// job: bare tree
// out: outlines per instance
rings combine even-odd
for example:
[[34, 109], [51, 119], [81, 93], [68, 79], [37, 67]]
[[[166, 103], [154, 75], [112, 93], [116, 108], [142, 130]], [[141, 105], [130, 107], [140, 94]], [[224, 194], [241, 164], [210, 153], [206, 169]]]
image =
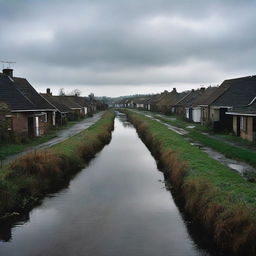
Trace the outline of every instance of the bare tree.
[[73, 96], [80, 96], [81, 95], [81, 91], [79, 89], [75, 89], [71, 91], [68, 95]]
[[93, 93], [90, 93], [88, 96], [90, 100], [93, 100], [95, 97]]
[[64, 91], [64, 88], [61, 88], [59, 91], [59, 96], [65, 96], [66, 95]]

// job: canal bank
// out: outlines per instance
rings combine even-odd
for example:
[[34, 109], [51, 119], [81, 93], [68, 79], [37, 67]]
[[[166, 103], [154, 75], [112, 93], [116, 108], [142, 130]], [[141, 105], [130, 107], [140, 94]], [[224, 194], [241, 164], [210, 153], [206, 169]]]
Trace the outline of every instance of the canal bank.
[[144, 116], [130, 112], [127, 112], [131, 121], [132, 121], [145, 144], [149, 147], [154, 156], [159, 160], [164, 169], [165, 174], [171, 182], [180, 198], [184, 200], [183, 205], [185, 210], [193, 219], [201, 224], [212, 236], [216, 244], [223, 249], [237, 254], [246, 255], [255, 255], [255, 238], [256, 228], [255, 203], [256, 194], [255, 185], [246, 181], [236, 173], [214, 160], [209, 158], [207, 154], [194, 147], [186, 140], [163, 125]]
[[[86, 255], [108, 256], [130, 255], [151, 256], [155, 255], [164, 256], [168, 255], [173, 256], [218, 256], [222, 254], [192, 239], [192, 233], [175, 204], [171, 194], [165, 184], [163, 174], [157, 168], [156, 162], [146, 147], [140, 140], [134, 128], [124, 115], [118, 115], [115, 121], [115, 127], [110, 144], [97, 154], [87, 167], [76, 175], [67, 188], [45, 199], [40, 206], [36, 208], [18, 222], [6, 224], [4, 232], [1, 232], [0, 255], [38, 256], [43, 255], [53, 256], [64, 255]], [[204, 234], [199, 234], [198, 240], [203, 240]]]
[[96, 124], [68, 139], [51, 147], [50, 149], [31, 152], [19, 158], [7, 165], [3, 167], [0, 171], [0, 221], [4, 221], [6, 218], [15, 217], [35, 205], [39, 203], [44, 196], [49, 192], [56, 191], [67, 184], [74, 174], [80, 170], [99, 151], [110, 141], [113, 128], [114, 116], [114, 112], [106, 112]]

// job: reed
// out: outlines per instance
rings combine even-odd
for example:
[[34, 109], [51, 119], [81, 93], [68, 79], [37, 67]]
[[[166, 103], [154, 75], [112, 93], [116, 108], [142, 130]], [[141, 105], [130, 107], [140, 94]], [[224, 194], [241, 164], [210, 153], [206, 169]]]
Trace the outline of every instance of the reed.
[[27, 208], [29, 208], [39, 201], [49, 192], [61, 188], [73, 175], [75, 173], [80, 170], [84, 163], [88, 163], [95, 155], [99, 151], [111, 140], [111, 131], [113, 130], [114, 118], [114, 112], [106, 112], [99, 121], [89, 128], [63, 142], [60, 143], [46, 150], [29, 153], [16, 160], [8, 166], [5, 170], [1, 170], [0, 181], [0, 219], [7, 216], [8, 217], [13, 212], [20, 212]]

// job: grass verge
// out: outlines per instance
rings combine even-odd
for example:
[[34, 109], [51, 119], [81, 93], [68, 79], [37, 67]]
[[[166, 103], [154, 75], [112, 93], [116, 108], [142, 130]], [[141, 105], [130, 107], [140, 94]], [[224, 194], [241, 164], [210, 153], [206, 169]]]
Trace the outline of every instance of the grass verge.
[[185, 212], [190, 215], [193, 220], [200, 223], [212, 236], [217, 246], [222, 249], [238, 255], [256, 255], [256, 249], [255, 239], [256, 231], [256, 192], [255, 185], [244, 180], [240, 175], [214, 160], [209, 158], [207, 154], [189, 144], [183, 137], [169, 130], [163, 125], [142, 115], [127, 111], [128, 117], [135, 126], [140, 136], [145, 143], [162, 166], [166, 177], [171, 183], [176, 193], [182, 199]]
[[40, 144], [44, 143], [50, 140], [51, 139], [56, 137], [58, 132], [65, 129], [72, 127], [75, 124], [79, 123], [81, 120], [79, 121], [71, 121], [67, 123], [67, 124], [60, 127], [49, 130], [49, 132], [45, 135], [41, 137], [33, 138], [26, 138], [25, 142], [23, 143], [12, 143], [4, 144], [0, 145], [0, 160], [3, 159], [5, 159], [7, 156], [19, 153], [31, 147], [36, 146]]
[[[190, 124], [177, 120], [173, 121], [169, 119], [161, 117], [160, 117], [156, 115], [155, 118], [166, 123], [169, 123], [176, 126], [184, 129], [188, 131], [189, 132], [187, 136], [203, 144], [204, 145], [209, 147], [225, 155], [226, 157], [238, 160], [243, 161], [255, 167], [256, 167], [256, 152], [250, 150], [245, 148], [235, 146], [225, 142], [224, 140], [217, 139], [201, 133], [201, 132], [205, 132], [206, 127], [205, 129], [202, 125], [195, 124], [196, 128], [192, 129], [186, 127]], [[230, 135], [229, 138], [230, 140]]]
[[101, 149], [111, 140], [111, 132], [114, 126], [114, 112], [106, 112], [99, 121], [87, 129], [63, 142], [57, 144], [46, 150], [29, 153], [13, 162], [9, 165], [0, 170], [0, 217], [2, 220], [26, 209], [37, 203], [48, 193], [57, 190], [67, 183], [73, 175]]

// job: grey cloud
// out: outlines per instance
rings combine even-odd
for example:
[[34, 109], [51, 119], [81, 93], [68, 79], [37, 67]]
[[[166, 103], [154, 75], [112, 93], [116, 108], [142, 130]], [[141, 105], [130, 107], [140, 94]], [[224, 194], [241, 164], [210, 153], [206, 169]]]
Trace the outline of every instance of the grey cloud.
[[[135, 85], [155, 84], [161, 87], [161, 84], [184, 83], [190, 84], [204, 82], [217, 82], [230, 76], [248, 75], [256, 69], [256, 35], [254, 31], [256, 23], [255, 11], [256, 5], [254, 1], [207, 1], [203, 0], [197, 1], [143, 0], [119, 1], [115, 0], [105, 1], [61, 1], [57, 0], [49, 1], [25, 1], [0, 1], [0, 33], [2, 41], [0, 47], [1, 57], [17, 61], [17, 69], [25, 71], [23, 76], [31, 77], [34, 81], [42, 84], [97, 85]], [[206, 69], [201, 70], [204, 64]]]

